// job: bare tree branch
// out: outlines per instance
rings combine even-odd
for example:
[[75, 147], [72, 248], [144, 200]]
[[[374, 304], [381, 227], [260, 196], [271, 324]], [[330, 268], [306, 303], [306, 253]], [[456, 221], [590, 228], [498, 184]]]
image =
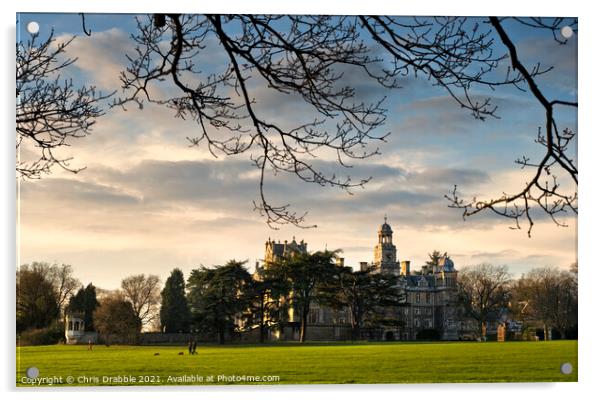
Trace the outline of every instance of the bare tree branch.
[[[51, 172], [52, 167], [56, 165], [75, 174], [83, 169], [70, 166], [71, 158], [61, 158], [56, 152], [69, 145], [71, 140], [87, 136], [98, 117], [104, 114], [98, 102], [111, 97], [98, 92], [94, 86], [76, 88], [71, 79], [62, 80], [60, 73], [77, 61], [76, 59], [64, 57], [65, 48], [73, 41], [74, 37], [63, 43], [56, 43], [52, 33], [45, 42], [37, 43], [38, 34], [34, 34], [28, 42], [19, 42], [16, 46], [16, 128], [17, 139], [16, 144], [18, 157], [16, 169], [18, 177], [25, 179], [35, 179]], [[33, 155], [25, 157], [21, 154], [24, 150]]]
[[[537, 85], [536, 78], [550, 70], [537, 64], [529, 70], [520, 59], [514, 43], [502, 26], [503, 18], [492, 17], [483, 21], [461, 17], [206, 15], [155, 14], [139, 21], [134, 54], [127, 54], [130, 65], [120, 74], [124, 95], [112, 104], [125, 108], [130, 102], [142, 108], [146, 101], [174, 109], [176, 118], [191, 118], [199, 124], [199, 135], [187, 138], [192, 146], [205, 145], [213, 156], [248, 153], [253, 164], [260, 169], [259, 200], [254, 202], [255, 208], [273, 228], [290, 223], [303, 227], [312, 227], [305, 223], [306, 214], [292, 211], [289, 204], [273, 204], [267, 195], [268, 179], [266, 172], [294, 174], [304, 182], [340, 188], [350, 193], [370, 181], [370, 177], [357, 180], [324, 173], [316, 167], [315, 159], [330, 150], [342, 167], [351, 168], [347, 161], [367, 158], [380, 153], [373, 143], [386, 141], [387, 133], [377, 133], [385, 119], [384, 98], [366, 103], [344, 79], [344, 68], [356, 68], [386, 88], [399, 88], [401, 78], [412, 76], [425, 78], [448, 93], [451, 98], [478, 119], [498, 118], [496, 105], [474, 87], [493, 89], [506, 85], [531, 94], [546, 112], [545, 127], [538, 132], [536, 142], [547, 149], [542, 159], [534, 161], [524, 155], [515, 161], [522, 169], [533, 168], [533, 174], [521, 191], [488, 200], [463, 200], [456, 186], [448, 198], [451, 207], [461, 209], [465, 218], [486, 210], [515, 221], [514, 228], [520, 228], [520, 221], [527, 220], [529, 236], [534, 224], [533, 207], [542, 210], [559, 226], [566, 226], [558, 217], [577, 212], [577, 193], [560, 191], [564, 174], [577, 186], [578, 174], [576, 162], [570, 155], [576, 133], [567, 128], [559, 131], [553, 114], [557, 107], [578, 107], [577, 102], [563, 99], [548, 99]], [[61, 81], [60, 72], [77, 61], [62, 56], [73, 38], [56, 46], [52, 33], [44, 43], [37, 43], [35, 34], [27, 43], [17, 43], [17, 148], [19, 155], [37, 150], [38, 158], [17, 161], [17, 174], [23, 178], [39, 178], [55, 165], [72, 172], [83, 170], [70, 166], [71, 159], [58, 156], [57, 150], [69, 145], [70, 140], [88, 135], [96, 119], [104, 113], [97, 103], [109, 97], [96, 92], [94, 87], [75, 88], [71, 80]], [[267, 116], [254, 97], [257, 87], [266, 87], [273, 92], [300, 97], [319, 117], [296, 123], [276, 123]], [[523, 17], [511, 20], [530, 28], [548, 30], [559, 44], [567, 43], [557, 35], [565, 25], [576, 31], [576, 19]], [[206, 46], [219, 46], [226, 61], [224, 68], [205, 67], [204, 60]], [[84, 14], [80, 14], [84, 33], [89, 36]], [[508, 58], [511, 64], [504, 73], [499, 68]], [[508, 52], [499, 51], [498, 40]], [[373, 41], [372, 46], [365, 44], [366, 37]], [[391, 68], [383, 67], [388, 59]]]
[[[205, 16], [169, 15], [164, 27], [153, 23], [154, 17], [139, 23], [139, 33], [134, 39], [138, 45], [135, 55], [129, 57], [131, 64], [120, 78], [127, 95], [114, 103], [123, 107], [132, 101], [141, 107], [144, 100], [174, 108], [176, 117], [192, 118], [199, 123], [200, 135], [189, 139], [194, 147], [204, 143], [212, 154], [233, 155], [249, 151], [253, 162], [261, 171], [260, 200], [254, 205], [272, 228], [289, 222], [305, 228], [305, 215], [290, 210], [289, 205], [273, 205], [265, 196], [266, 170], [294, 174], [305, 182], [351, 190], [368, 182], [369, 178], [357, 181], [325, 174], [314, 167], [315, 152], [319, 149], [328, 149], [334, 152], [341, 165], [346, 166], [345, 160], [366, 158], [378, 153], [378, 149], [369, 150], [368, 146], [373, 140], [384, 141], [387, 134], [372, 134], [385, 121], [382, 100], [369, 104], [356, 101], [354, 88], [340, 84], [342, 76], [335, 66], [348, 65], [364, 69], [376, 59], [370, 57], [355, 28], [340, 17], [316, 17], [236, 15], [232, 16], [209, 15]], [[315, 119], [290, 127], [279, 125], [262, 116], [252, 93], [254, 88], [248, 84], [252, 78], [262, 80], [272, 91], [299, 96], [324, 118]], [[199, 53], [210, 42], [218, 42], [228, 61], [226, 68], [218, 73], [205, 73], [197, 67]], [[180, 91], [181, 97], [168, 96], [161, 98], [151, 95], [151, 85], [169, 78]], [[161, 42], [170, 37], [170, 48], [161, 47]], [[285, 27], [284, 31], [273, 26]]]
[[84, 13], [80, 13], [82, 24], [82, 29], [85, 35], [86, 34], [87, 36], [91, 36], [91, 30], [89, 30], [86, 28], [85, 17]]
[[514, 44], [504, 29], [499, 18], [491, 17], [490, 21], [508, 52], [513, 70], [518, 71], [526, 83], [530, 92], [545, 110], [545, 132], [539, 131], [536, 142], [547, 149], [540, 161], [534, 162], [524, 156], [515, 161], [523, 168], [533, 168], [535, 172], [522, 190], [514, 194], [504, 194], [498, 198], [485, 201], [474, 198], [468, 201], [461, 198], [455, 186], [451, 195], [444, 196], [451, 202], [450, 207], [462, 209], [464, 218], [477, 214], [484, 210], [488, 210], [500, 216], [514, 220], [516, 229], [520, 229], [520, 220], [526, 219], [528, 226], [527, 234], [531, 237], [531, 232], [534, 225], [533, 216], [534, 205], [545, 212], [557, 226], [567, 226], [558, 219], [558, 215], [565, 215], [571, 213], [577, 214], [577, 192], [571, 193], [565, 193], [560, 190], [560, 183], [556, 171], [567, 174], [574, 184], [578, 185], [578, 172], [576, 161], [567, 154], [569, 147], [576, 134], [568, 128], [559, 133], [554, 116], [554, 106], [578, 107], [577, 102], [573, 102], [561, 100], [550, 100], [542, 93], [535, 80], [535, 75], [525, 67], [519, 58]]

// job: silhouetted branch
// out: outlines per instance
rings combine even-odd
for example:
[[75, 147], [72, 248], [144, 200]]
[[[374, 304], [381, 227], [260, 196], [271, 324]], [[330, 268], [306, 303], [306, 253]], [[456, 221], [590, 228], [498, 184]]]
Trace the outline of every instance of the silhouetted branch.
[[569, 213], [577, 214], [577, 192], [566, 194], [560, 191], [560, 184], [557, 173], [553, 173], [553, 169], [566, 173], [574, 183], [578, 185], [578, 172], [576, 161], [568, 155], [567, 151], [575, 133], [569, 129], [559, 132], [554, 117], [554, 105], [577, 107], [578, 103], [559, 100], [549, 100], [540, 90], [535, 80], [535, 76], [528, 70], [520, 60], [514, 44], [502, 26], [500, 19], [491, 16], [490, 21], [508, 51], [513, 69], [521, 74], [530, 91], [546, 112], [545, 129], [543, 133], [539, 130], [536, 142], [546, 148], [544, 156], [538, 162], [532, 162], [525, 155], [515, 161], [523, 168], [534, 168], [535, 172], [520, 192], [510, 195], [505, 193], [500, 197], [485, 201], [474, 198], [469, 201], [462, 199], [458, 194], [456, 186], [450, 196], [444, 196], [451, 202], [450, 207], [462, 209], [465, 218], [487, 210], [515, 221], [515, 228], [520, 229], [520, 219], [526, 219], [528, 224], [528, 235], [530, 236], [534, 224], [533, 217], [533, 207], [537, 207], [545, 212], [557, 226], [567, 226], [557, 219], [558, 215], [565, 215]]
[[[576, 18], [567, 18], [559, 17], [553, 18], [531, 17], [515, 17], [512, 19], [522, 24], [533, 28], [549, 30], [551, 32], [554, 39], [557, 43], [563, 45], [567, 43], [568, 38], [562, 38], [558, 35], [563, 27], [570, 27], [575, 34], [577, 31], [577, 25], [578, 23]], [[502, 18], [498, 18], [501, 22]]]
[[87, 36], [91, 36], [91, 30], [89, 30], [86, 28], [85, 17], [84, 13], [80, 13], [82, 24], [82, 29], [85, 35], [86, 34]]
[[16, 126], [17, 139], [16, 144], [18, 157], [16, 169], [19, 178], [40, 178], [42, 174], [50, 173], [52, 166], [57, 165], [66, 170], [76, 173], [83, 169], [70, 166], [71, 158], [60, 157], [56, 152], [63, 147], [68, 146], [70, 139], [80, 138], [89, 134], [96, 118], [104, 114], [98, 103], [112, 95], [104, 95], [91, 86], [75, 87], [71, 79], [62, 80], [59, 74], [77, 60], [63, 57], [66, 47], [73, 41], [74, 37], [63, 43], [56, 43], [52, 32], [48, 39], [41, 43], [36, 42], [39, 35], [35, 34], [26, 42], [19, 42], [16, 46]]
[[[266, 171], [291, 173], [303, 181], [350, 191], [367, 183], [371, 178], [356, 180], [325, 174], [315, 167], [315, 159], [326, 151], [334, 152], [341, 167], [349, 167], [346, 161], [367, 158], [380, 152], [371, 145], [386, 139], [387, 134], [375, 133], [384, 122], [386, 112], [381, 99], [369, 103], [359, 99], [355, 89], [344, 81], [344, 68], [356, 68], [386, 88], [399, 88], [401, 79], [411, 76], [424, 78], [443, 90], [457, 103], [478, 119], [498, 118], [496, 104], [478, 88], [492, 90], [505, 86], [531, 93], [546, 111], [546, 127], [535, 141], [546, 148], [546, 155], [537, 162], [524, 156], [516, 161], [523, 168], [535, 168], [533, 176], [520, 192], [485, 201], [463, 201], [455, 188], [449, 198], [452, 207], [463, 209], [464, 218], [486, 210], [515, 220], [517, 228], [522, 217], [529, 222], [529, 235], [533, 224], [532, 206], [537, 204], [560, 226], [557, 214], [577, 211], [576, 194], [566, 195], [559, 192], [560, 182], [552, 168], [567, 172], [577, 185], [577, 166], [567, 152], [575, 133], [569, 130], [558, 131], [553, 115], [555, 106], [578, 107], [576, 102], [546, 98], [536, 84], [536, 78], [550, 70], [537, 64], [529, 69], [519, 60], [514, 44], [501, 26], [501, 19], [492, 18], [481, 21], [464, 17], [310, 16], [228, 15], [175, 15], [156, 14], [138, 22], [138, 33], [132, 37], [138, 46], [128, 57], [130, 64], [120, 77], [125, 94], [113, 104], [125, 108], [131, 103], [143, 108], [145, 101], [172, 108], [176, 117], [193, 119], [199, 126], [198, 135], [188, 138], [192, 146], [205, 145], [213, 156], [249, 153], [251, 161], [260, 169], [259, 200], [253, 204], [271, 227], [289, 223], [306, 228], [305, 215], [292, 212], [289, 204], [273, 205], [266, 195]], [[318, 115], [299, 122], [274, 122], [258, 104], [255, 94], [260, 89], [301, 98]], [[566, 23], [562, 19], [516, 18], [517, 22], [533, 28], [550, 30], [558, 42], [557, 34]], [[222, 66], [205, 64], [209, 46], [213, 58], [226, 60]], [[576, 29], [575, 20], [568, 25]]]
[[[199, 136], [188, 139], [194, 147], [203, 143], [213, 155], [231, 155], [250, 152], [253, 163], [261, 170], [260, 200], [254, 205], [272, 228], [288, 222], [305, 228], [305, 215], [290, 211], [288, 204], [276, 206], [267, 201], [265, 190], [265, 169], [294, 174], [303, 181], [350, 190], [364, 185], [369, 179], [354, 181], [326, 175], [314, 167], [313, 161], [319, 148], [334, 151], [341, 165], [346, 166], [345, 160], [366, 158], [378, 153], [378, 149], [370, 151], [367, 146], [374, 140], [383, 141], [387, 135], [371, 133], [385, 121], [382, 100], [369, 104], [357, 101], [354, 88], [338, 85], [343, 75], [335, 68], [340, 65], [350, 65], [364, 69], [376, 59], [367, 56], [368, 50], [359, 39], [359, 34], [340, 17], [314, 17], [237, 15], [229, 16], [170, 15], [164, 26], [156, 23], [157, 17], [149, 17], [146, 22], [138, 21], [139, 33], [134, 39], [138, 45], [134, 56], [128, 56], [131, 64], [120, 77], [127, 96], [118, 100], [114, 104], [124, 107], [132, 101], [141, 108], [143, 100], [173, 108], [177, 117], [193, 119], [199, 123]], [[253, 95], [254, 87], [249, 85], [250, 79], [260, 79], [272, 92], [298, 95], [321, 116], [290, 127], [275, 123], [264, 116]], [[208, 45], [219, 44], [228, 63], [220, 72], [212, 73], [199, 70], [199, 53]], [[156, 85], [168, 78], [180, 92], [161, 96]], [[169, 37], [168, 49], [160, 44]]]

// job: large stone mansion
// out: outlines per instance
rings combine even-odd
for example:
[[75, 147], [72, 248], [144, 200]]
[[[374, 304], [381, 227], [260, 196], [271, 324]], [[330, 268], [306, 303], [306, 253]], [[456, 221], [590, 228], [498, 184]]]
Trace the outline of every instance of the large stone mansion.
[[[374, 249], [374, 259], [372, 263], [361, 262], [359, 267], [362, 271], [371, 268], [375, 272], [399, 277], [399, 287], [405, 295], [404, 305], [383, 309], [383, 319], [396, 320], [397, 324], [386, 324], [364, 328], [361, 338], [371, 340], [416, 340], [436, 337], [442, 340], [459, 340], [459, 331], [457, 273], [452, 260], [447, 257], [441, 259], [437, 265], [429, 270], [423, 269], [414, 273], [410, 267], [410, 261], [399, 261], [396, 247], [393, 242], [393, 230], [386, 220], [378, 230], [378, 241]], [[307, 340], [347, 340], [351, 337], [350, 318], [349, 312], [313, 304], [308, 317]], [[303, 241], [298, 242], [294, 239], [290, 242], [278, 243], [270, 239], [265, 244], [265, 255], [263, 266], [257, 265], [258, 269], [265, 268], [269, 262], [297, 253], [307, 253], [307, 243]], [[299, 319], [292, 306], [284, 329], [269, 331], [269, 338], [273, 340], [299, 340]], [[338, 258], [337, 263], [342, 266], [344, 262], [344, 258]]]
[[[360, 333], [363, 340], [422, 340], [427, 339], [456, 340], [466, 338], [467, 332], [475, 331], [474, 322], [460, 316], [458, 298], [457, 272], [450, 257], [443, 257], [431, 268], [422, 267], [416, 271], [412, 271], [409, 260], [400, 261], [397, 254], [397, 249], [393, 241], [393, 231], [386, 219], [377, 232], [377, 242], [374, 248], [374, 258], [372, 262], [361, 262], [358, 269], [398, 277], [397, 289], [401, 292], [402, 305], [381, 307], [370, 323], [366, 323]], [[349, 310], [338, 310], [315, 303], [310, 306], [306, 330], [306, 340], [314, 341], [319, 340], [331, 341], [352, 339], [351, 318]], [[270, 262], [296, 254], [308, 252], [308, 244], [302, 240], [298, 243], [294, 238], [290, 242], [286, 240], [282, 243], [269, 239], [265, 243], [265, 256], [261, 263], [256, 264], [255, 279], [261, 279], [262, 270], [269, 267]], [[284, 324], [273, 325], [267, 332], [267, 340], [298, 341], [300, 334], [300, 320], [293, 304], [287, 304], [287, 311]], [[84, 330], [84, 320], [82, 315], [70, 314], [65, 319], [65, 336], [67, 344], [97, 342], [98, 336], [96, 332], [88, 332]], [[189, 341], [191, 333], [171, 333], [151, 332], [142, 334], [142, 341], [147, 344], [170, 343], [183, 343]], [[231, 339], [252, 342], [259, 342], [259, 329], [248, 330], [242, 319], [238, 318], [236, 322], [240, 329]], [[337, 266], [344, 266], [344, 258], [336, 258]], [[492, 330], [499, 325], [495, 321]]]

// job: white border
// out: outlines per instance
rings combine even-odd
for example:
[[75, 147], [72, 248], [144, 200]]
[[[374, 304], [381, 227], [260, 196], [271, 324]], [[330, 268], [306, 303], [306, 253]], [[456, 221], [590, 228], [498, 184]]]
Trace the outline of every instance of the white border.
[[[226, 387], [193, 389], [196, 395], [239, 399], [298, 398], [336, 396], [354, 399], [372, 396], [386, 397], [390, 396], [412, 398], [422, 396], [455, 399], [477, 398], [500, 399], [530, 397], [551, 399], [556, 398], [588, 398], [598, 384], [600, 327], [598, 287], [601, 282], [600, 265], [594, 262], [601, 258], [596, 245], [600, 243], [601, 218], [598, 206], [602, 168], [598, 163], [601, 147], [597, 107], [601, 91], [599, 73], [600, 65], [600, 13], [595, 13], [593, 2], [561, 1], [531, 2], [523, 0], [505, 0], [497, 2], [473, 1], [408, 1], [396, 0], [343, 1], [307, 0], [300, 1], [230, 0], [218, 2], [186, 0], [163, 2], [108, 0], [93, 2], [22, 0], [3, 2], [2, 25], [4, 36], [1, 69], [5, 95], [2, 110], [3, 131], [0, 162], [1, 196], [3, 227], [0, 240], [4, 274], [4, 323], [0, 329], [2, 340], [1, 367], [2, 387], [10, 397], [28, 398], [61, 399], [75, 397], [78, 390], [65, 390], [40, 393], [36, 391], [14, 391], [14, 298], [15, 222], [14, 142], [12, 134], [14, 127], [14, 101], [12, 96], [14, 85], [15, 12], [167, 12], [219, 12], [292, 13], [443, 15], [499, 15], [578, 16], [579, 21], [579, 160], [582, 171], [580, 193], [579, 239], [580, 285], [580, 300], [579, 384], [534, 384], [354, 385], [267, 387]], [[146, 388], [130, 394], [151, 399], [162, 399], [175, 388]], [[88, 399], [105, 399], [110, 392], [121, 391], [117, 387], [82, 393]], [[176, 396], [186, 396], [184, 391], [192, 389], [177, 389]]]

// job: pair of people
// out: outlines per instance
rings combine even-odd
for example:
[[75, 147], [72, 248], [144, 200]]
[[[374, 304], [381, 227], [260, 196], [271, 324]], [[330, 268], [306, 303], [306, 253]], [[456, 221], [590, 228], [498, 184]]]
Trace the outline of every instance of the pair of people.
[[196, 338], [195, 340], [191, 340], [189, 343], [188, 349], [190, 354], [192, 355], [197, 354], [196, 350], [197, 344]]

